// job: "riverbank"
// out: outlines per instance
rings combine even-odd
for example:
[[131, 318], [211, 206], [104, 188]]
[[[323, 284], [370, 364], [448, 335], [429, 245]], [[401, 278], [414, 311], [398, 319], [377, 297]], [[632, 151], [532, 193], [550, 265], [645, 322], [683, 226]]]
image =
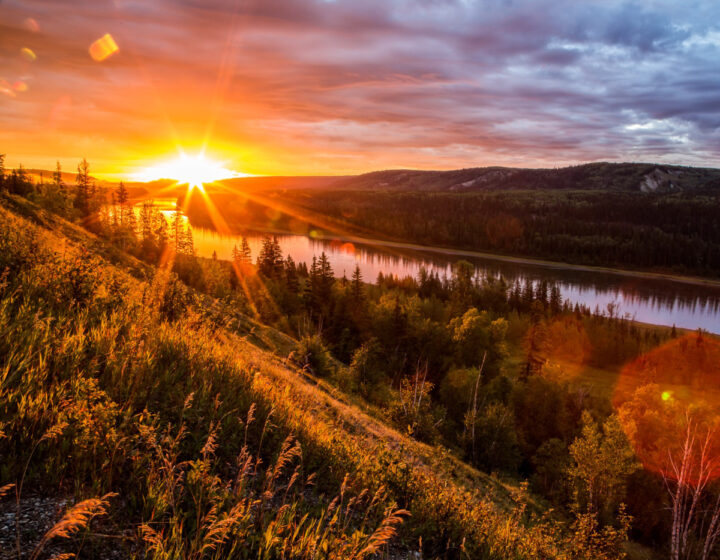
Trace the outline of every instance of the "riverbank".
[[[490, 260], [512, 264], [538, 266], [551, 270], [572, 271], [609, 274], [639, 279], [651, 279], [720, 289], [720, 279], [664, 272], [580, 264], [549, 260], [532, 257], [517, 256], [450, 247], [425, 245], [388, 239], [363, 237], [359, 235], [341, 234], [329, 234], [313, 229], [306, 231], [295, 231], [287, 229], [269, 228], [249, 228], [241, 231], [229, 224], [230, 231], [224, 234], [216, 231], [219, 236], [230, 235], [240, 235], [250, 233], [305, 236], [318, 240], [347, 242], [372, 246], [420, 252]], [[192, 228], [212, 229], [203, 225], [191, 224]]]
[[[715, 279], [696, 276], [688, 276], [677, 274], [568, 263], [559, 261], [552, 261], [529, 257], [523, 257], [437, 246], [432, 246], [396, 241], [349, 235], [330, 235], [314, 230], [307, 234], [289, 230], [252, 228], [244, 233], [304, 236], [317, 240], [333, 241], [404, 250], [482, 259], [515, 264], [537, 266], [554, 270], [559, 270], [602, 273], [641, 279], [659, 280], [720, 289], [720, 279]], [[242, 235], [242, 232], [233, 231], [232, 235]]]

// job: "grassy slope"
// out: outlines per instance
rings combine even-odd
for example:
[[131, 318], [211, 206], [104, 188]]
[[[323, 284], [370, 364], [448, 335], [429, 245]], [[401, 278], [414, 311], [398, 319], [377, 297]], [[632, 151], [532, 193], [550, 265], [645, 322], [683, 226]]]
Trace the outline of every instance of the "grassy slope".
[[[210, 302], [196, 295], [188, 317], [169, 322], [160, 313], [164, 276], [110, 247], [84, 231], [19, 199], [3, 199], [0, 220], [14, 245], [31, 236], [37, 253], [59, 252], [62, 260], [77, 255], [94, 270], [102, 270], [103, 280], [83, 308], [64, 300], [47, 303], [38, 300], [37, 286], [27, 285], [18, 293], [4, 293], [0, 329], [4, 344], [0, 346], [1, 387], [0, 420], [5, 423], [7, 468], [0, 471], [0, 485], [14, 481], [21, 457], [65, 412], [62, 403], [81, 398], [73, 387], [82, 379], [96, 381], [113, 419], [107, 433], [128, 432], [117, 440], [113, 458], [117, 467], [93, 472], [98, 450], [79, 449], [67, 455], [61, 450], [77, 443], [63, 440], [60, 450], [43, 443], [34, 459], [28, 483], [40, 489], [64, 482], [81, 494], [117, 491], [122, 495], [124, 516], [147, 515], [147, 496], [133, 494], [136, 485], [152, 487], [134, 467], [138, 448], [124, 448], [135, 432], [126, 425], [150, 414], [161, 425], [187, 424], [192, 444], [186, 452], [189, 457], [199, 454], [207, 434], [217, 430], [217, 457], [229, 460], [242, 448], [242, 425], [229, 419], [244, 417], [254, 402], [258, 419], [272, 418], [273, 431], [255, 434], [257, 453], [274, 460], [286, 435], [293, 434], [303, 447], [302, 470], [318, 473], [320, 497], [331, 494], [348, 472], [357, 488], [387, 488], [388, 499], [410, 510], [412, 517], [404, 524], [403, 539], [413, 548], [421, 536], [427, 552], [447, 550], [454, 557], [463, 549], [476, 558], [543, 558], [560, 556], [558, 527], [527, 523], [528, 517], [512, 498], [518, 490], [480, 472], [437, 450], [406, 437], [349, 403], [339, 392], [307, 380], [268, 348], [285, 356], [293, 340], [246, 319], [226, 327], [201, 317]], [[54, 393], [42, 396], [50, 403], [22, 409], [50, 380], [63, 380]], [[66, 288], [67, 278], [62, 274], [50, 280], [53, 293]], [[48, 274], [47, 262], [31, 265], [42, 269], [36, 279]], [[188, 421], [184, 407], [189, 395], [194, 395]], [[119, 300], [108, 294], [111, 285], [119, 285]], [[45, 380], [36, 385], [27, 381], [35, 376]], [[39, 329], [33, 319], [45, 315]], [[129, 488], [118, 480], [134, 481]]]

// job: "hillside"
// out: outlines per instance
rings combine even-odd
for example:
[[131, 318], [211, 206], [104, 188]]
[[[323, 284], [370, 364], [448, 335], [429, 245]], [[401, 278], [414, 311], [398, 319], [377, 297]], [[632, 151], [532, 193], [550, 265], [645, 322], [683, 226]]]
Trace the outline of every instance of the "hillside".
[[489, 167], [442, 171], [394, 170], [373, 172], [341, 180], [333, 187], [350, 190], [440, 191], [472, 192], [498, 190], [602, 190], [636, 192], [673, 192], [689, 190], [716, 189], [720, 186], [720, 170], [712, 169], [638, 163], [591, 163], [582, 165], [553, 169], [532, 169], [497, 167]]
[[[716, 190], [720, 185], [720, 169], [641, 163], [608, 163], [602, 162], [552, 169], [535, 169], [500, 167], [495, 166], [442, 171], [432, 171], [401, 169], [369, 172], [360, 175], [330, 176], [255, 176], [227, 179], [206, 185], [208, 192], [218, 195], [224, 194], [271, 191], [316, 190], [403, 191], [473, 192], [501, 190], [607, 190], [621, 192], [671, 193], [675, 192]], [[180, 197], [184, 189], [174, 189], [175, 181], [167, 179], [149, 182], [125, 181], [133, 197], [140, 198], [158, 190]], [[52, 170], [28, 169], [27, 172], [34, 181], [50, 181], [53, 174]], [[63, 172], [62, 179], [68, 184], [75, 183], [75, 173]], [[98, 186], [117, 187], [117, 181], [97, 180]]]
[[[283, 359], [295, 341], [181, 285], [169, 272], [144, 265], [83, 230], [23, 200], [5, 196], [0, 207], [0, 414], [0, 486], [6, 497], [0, 503], [6, 519], [15, 519], [16, 504], [7, 498], [18, 491], [18, 538], [8, 524], [2, 532], [2, 548], [10, 551], [18, 542], [24, 555], [75, 552], [82, 546], [86, 555], [105, 554], [110, 546], [119, 558], [144, 550], [156, 557], [213, 557], [246, 556], [313, 558], [323, 549], [329, 558], [363, 558], [383, 549], [385, 557], [399, 558], [422, 545], [425, 555], [482, 558], [559, 558], [567, 543], [560, 525], [534, 520], [528, 496], [432, 447], [404, 436], [358, 407], [329, 385], [308, 378]], [[60, 524], [69, 540], [40, 536], [69, 508]], [[93, 516], [98, 529], [90, 532], [85, 525]], [[39, 515], [36, 507], [48, 507], [56, 513]]]

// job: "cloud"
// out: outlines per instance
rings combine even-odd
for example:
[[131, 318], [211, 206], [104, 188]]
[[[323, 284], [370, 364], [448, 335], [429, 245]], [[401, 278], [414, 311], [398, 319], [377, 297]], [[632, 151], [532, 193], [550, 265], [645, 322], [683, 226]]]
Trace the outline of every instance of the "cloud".
[[[14, 159], [92, 158], [101, 167], [116, 170], [127, 160], [141, 162], [179, 145], [194, 147], [207, 141], [247, 171], [259, 173], [352, 172], [381, 167], [465, 167], [473, 165], [552, 165], [593, 160], [645, 160], [707, 165], [720, 165], [720, 105], [717, 101], [720, 7], [711, 0], [679, 4], [670, 1], [558, 0], [515, 1], [505, 0], [205, 0], [23, 1], [0, 1], [0, 81], [25, 80], [28, 91], [0, 99], [0, 147]], [[121, 51], [100, 64], [92, 60], [86, 49], [103, 34], [111, 33]], [[38, 54], [35, 63], [24, 61], [17, 53], [26, 46]], [[38, 22], [39, 33], [22, 24], [29, 16]]]

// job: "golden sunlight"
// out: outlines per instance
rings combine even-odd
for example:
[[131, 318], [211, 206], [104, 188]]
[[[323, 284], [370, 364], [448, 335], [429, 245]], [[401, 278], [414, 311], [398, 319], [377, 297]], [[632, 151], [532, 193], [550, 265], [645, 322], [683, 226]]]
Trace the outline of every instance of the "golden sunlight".
[[178, 181], [181, 185], [186, 183], [192, 188], [198, 188], [202, 189], [202, 185], [225, 179], [249, 176], [226, 168], [221, 163], [211, 160], [201, 153], [195, 156], [181, 155], [176, 159], [153, 166], [134, 174], [134, 178], [139, 181], [150, 181], [162, 179], [172, 179]]

